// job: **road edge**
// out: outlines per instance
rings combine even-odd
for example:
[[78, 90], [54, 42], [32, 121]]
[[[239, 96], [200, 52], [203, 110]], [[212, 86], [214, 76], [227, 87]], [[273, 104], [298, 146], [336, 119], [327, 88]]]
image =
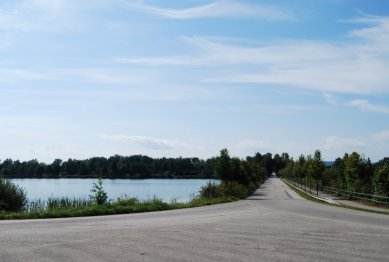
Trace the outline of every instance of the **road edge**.
[[294, 185], [283, 179], [281, 179], [284, 183], [291, 187], [292, 187], [297, 190], [315, 199], [331, 204], [339, 206], [343, 206], [341, 204], [334, 200], [329, 198], [317, 196], [304, 191]]

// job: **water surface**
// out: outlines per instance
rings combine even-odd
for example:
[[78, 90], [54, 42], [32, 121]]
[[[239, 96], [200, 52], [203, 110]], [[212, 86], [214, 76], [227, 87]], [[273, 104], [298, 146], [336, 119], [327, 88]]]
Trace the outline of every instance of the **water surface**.
[[[143, 200], [151, 198], [155, 196], [168, 202], [172, 200], [183, 201], [189, 201], [195, 195], [197, 195], [201, 187], [207, 183], [210, 179], [146, 179], [140, 180], [118, 179], [103, 179], [103, 186], [108, 195], [109, 199], [116, 199], [123, 196], [134, 197]], [[67, 196], [72, 197], [87, 197], [92, 194], [90, 191], [94, 183], [96, 183], [98, 179], [12, 179], [11, 181], [25, 189], [30, 200], [45, 199], [52, 196], [57, 197]]]

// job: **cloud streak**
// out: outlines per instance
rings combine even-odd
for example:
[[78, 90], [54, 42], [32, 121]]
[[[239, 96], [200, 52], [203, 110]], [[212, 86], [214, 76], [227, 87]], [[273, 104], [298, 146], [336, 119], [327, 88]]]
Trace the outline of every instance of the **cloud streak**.
[[389, 34], [389, 17], [375, 18], [365, 18], [359, 23], [365, 23], [365, 28], [345, 33], [350, 37], [350, 41], [341, 44], [333, 41], [297, 40], [292, 39], [279, 43], [250, 47], [243, 45], [231, 44], [228, 40], [198, 37], [183, 37], [183, 41], [190, 45], [196, 50], [196, 54], [176, 56], [142, 57], [116, 58], [115, 62], [152, 66], [202, 66], [224, 68], [233, 73], [223, 74], [215, 70], [212, 75], [206, 76], [202, 79], [203, 82], [221, 84], [264, 84], [288, 85], [294, 87], [314, 90], [325, 93], [372, 94], [389, 93], [389, 76], [385, 68], [389, 68], [389, 37], [384, 37]]
[[70, 22], [73, 18], [70, 6], [69, 1], [59, 0], [26, 0], [22, 1], [16, 1], [11, 7], [1, 10], [0, 17], [0, 29], [12, 31], [27, 31], [46, 30], [52, 28], [56, 28], [60, 25], [63, 25]]
[[12, 84], [20, 81], [35, 80], [46, 80], [50, 79], [50, 76], [46, 75], [46, 74], [30, 70], [22, 69], [8, 69], [0, 68], [0, 83]]
[[336, 105], [337, 101], [336, 102], [336, 97], [331, 94], [327, 93], [323, 93], [323, 95], [325, 102], [331, 105]]
[[192, 147], [194, 146], [189, 144], [174, 140], [163, 139], [159, 138], [144, 136], [137, 136], [117, 135], [101, 135], [102, 138], [114, 141], [123, 142], [133, 142], [138, 144], [142, 146], [143, 147], [154, 150], [167, 150]]
[[356, 139], [348, 138], [340, 138], [336, 136], [330, 136], [325, 139], [325, 143], [324, 147], [327, 151], [328, 150], [336, 148], [344, 148], [346, 151], [347, 149], [348, 148], [357, 148], [365, 146], [366, 145], [362, 142]]
[[349, 106], [355, 107], [363, 111], [373, 112], [377, 112], [387, 114], [389, 114], [389, 107], [387, 106], [373, 104], [371, 103], [367, 100], [359, 99], [361, 100], [354, 100], [348, 103]]
[[289, 15], [277, 8], [270, 6], [266, 6], [255, 4], [245, 4], [240, 1], [230, 0], [222, 0], [199, 6], [179, 9], [163, 8], [145, 4], [143, 1], [130, 1], [123, 1], [126, 6], [132, 10], [152, 15], [158, 17], [170, 19], [176, 19], [178, 20], [211, 17], [226, 17], [253, 18], [271, 20], [283, 20], [290, 19]]
[[369, 39], [376, 42], [388, 42], [389, 40], [388, 30], [389, 18], [387, 17], [367, 15], [363, 15], [363, 16], [357, 19], [351, 20], [351, 22], [358, 23], [370, 24], [371, 26], [370, 27], [354, 30], [349, 33], [349, 36], [362, 38]]
[[384, 130], [386, 131], [383, 131], [379, 133], [374, 134], [373, 137], [375, 139], [382, 143], [384, 143], [389, 142], [389, 130]]

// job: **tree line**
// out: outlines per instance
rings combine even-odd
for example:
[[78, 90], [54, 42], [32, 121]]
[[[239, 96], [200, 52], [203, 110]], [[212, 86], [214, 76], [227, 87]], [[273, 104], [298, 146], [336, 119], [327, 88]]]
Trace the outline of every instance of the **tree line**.
[[272, 155], [271, 153], [262, 154], [258, 153], [252, 156], [248, 156], [244, 159], [229, 156], [227, 149], [222, 149], [219, 156], [204, 160], [197, 158], [153, 158], [142, 155], [124, 156], [116, 155], [108, 158], [102, 157], [94, 157], [83, 160], [69, 159], [65, 161], [58, 159], [49, 164], [43, 163], [36, 160], [23, 161], [8, 159], [0, 162], [0, 176], [7, 178], [125, 178], [133, 179], [138, 178], [144, 179], [149, 178], [216, 178], [226, 182], [237, 181], [241, 184], [248, 184], [255, 181], [254, 177], [263, 177], [268, 176], [274, 171], [281, 176], [290, 178], [301, 183], [305, 183], [317, 188], [319, 184], [346, 190], [385, 196], [389, 196], [389, 158], [385, 158], [376, 163], [372, 163], [369, 159], [356, 152], [348, 154], [329, 163], [323, 161], [319, 149], [309, 155], [302, 155], [295, 160], [286, 153]]
[[[61, 206], [71, 207], [88, 206], [94, 203], [102, 205], [107, 203], [107, 197], [102, 185], [102, 178], [216, 178], [221, 181], [216, 183], [210, 181], [207, 185], [201, 188], [199, 195], [190, 205], [197, 205], [205, 201], [202, 205], [206, 203], [222, 203], [246, 197], [256, 190], [261, 183], [273, 172], [284, 168], [289, 158], [286, 153], [281, 156], [268, 153], [264, 155], [258, 153], [251, 157], [244, 159], [229, 156], [227, 148], [220, 151], [220, 156], [204, 160], [196, 158], [152, 158], [140, 155], [128, 156], [128, 157], [116, 155], [109, 158], [95, 157], [84, 160], [77, 160], [71, 159], [64, 161], [57, 159], [50, 164], [41, 163], [35, 160], [21, 162], [8, 159], [0, 163], [0, 211], [8, 211], [13, 212], [17, 211], [42, 209], [43, 202], [28, 203], [26, 193], [23, 189], [11, 182], [8, 178], [88, 178], [92, 177], [99, 178], [99, 182], [95, 183], [91, 191], [95, 194], [90, 200], [65, 198], [48, 200], [47, 205], [57, 207]], [[134, 205], [134, 198], [116, 202], [116, 206], [122, 203]]]
[[307, 184], [311, 187], [318, 189], [319, 185], [327, 186], [349, 191], [365, 193], [383, 196], [389, 196], [389, 158], [384, 158], [376, 163], [372, 163], [371, 160], [356, 152], [350, 154], [346, 153], [342, 158], [338, 158], [329, 164], [322, 161], [320, 151], [317, 149], [313, 155], [302, 155], [296, 160], [290, 159], [284, 169], [280, 170], [280, 176], [289, 178], [301, 184]]
[[[35, 160], [23, 161], [8, 159], [0, 162], [0, 176], [7, 178], [96, 178], [100, 177], [105, 178], [126, 178], [133, 179], [138, 178], [142, 179], [151, 178], [219, 178], [215, 171], [216, 162], [218, 157], [214, 157], [204, 160], [197, 158], [153, 158], [142, 155], [122, 156], [116, 155], [108, 158], [102, 157], [94, 157], [83, 160], [69, 159], [65, 161], [56, 158], [52, 163], [48, 164]], [[285, 166], [285, 158], [288, 154], [278, 155], [273, 155], [269, 153], [263, 154], [258, 153], [253, 156], [245, 158], [249, 162], [255, 162], [260, 163], [268, 173], [281, 169]], [[233, 158], [232, 164], [235, 169], [231, 172], [235, 174], [237, 169], [238, 162], [239, 158]], [[246, 165], [245, 169], [249, 168]]]
[[273, 156], [269, 153], [262, 155], [260, 153], [256, 153], [253, 157], [249, 156], [245, 159], [241, 159], [236, 157], [230, 157], [229, 153], [227, 149], [222, 149], [219, 156], [216, 159], [214, 169], [214, 173], [220, 181], [220, 183], [214, 183], [210, 182], [200, 190], [200, 197], [212, 199], [213, 198], [223, 198], [244, 199], [253, 193], [270, 175], [272, 173], [284, 168], [289, 160], [289, 155], [284, 152], [281, 156], [277, 154]]

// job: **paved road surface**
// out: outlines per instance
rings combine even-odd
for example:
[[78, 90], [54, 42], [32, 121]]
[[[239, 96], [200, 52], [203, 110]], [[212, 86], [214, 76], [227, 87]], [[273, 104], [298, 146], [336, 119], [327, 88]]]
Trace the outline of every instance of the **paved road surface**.
[[226, 204], [190, 209], [139, 214], [83, 218], [18, 221], [0, 221], [0, 262], [25, 261], [194, 261], [354, 261], [389, 261], [389, 216], [367, 213], [314, 203], [302, 199], [276, 178], [270, 178], [253, 196], [246, 200]]

